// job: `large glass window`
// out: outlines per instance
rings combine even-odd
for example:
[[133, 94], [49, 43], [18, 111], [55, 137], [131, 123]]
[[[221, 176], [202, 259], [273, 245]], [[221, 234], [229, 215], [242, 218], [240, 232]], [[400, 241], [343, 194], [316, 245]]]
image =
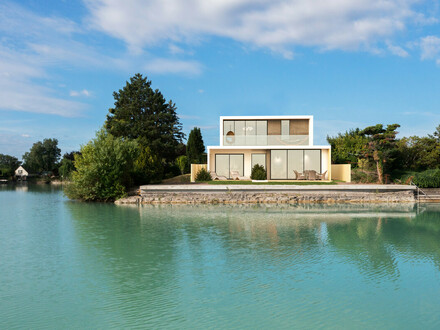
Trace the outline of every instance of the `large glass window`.
[[304, 166], [305, 170], [314, 170], [318, 172], [322, 171], [321, 170], [321, 150], [305, 150], [304, 153]]
[[257, 132], [256, 121], [246, 121], [246, 145], [253, 146], [251, 145], [256, 145], [256, 136]]
[[241, 177], [244, 175], [244, 154], [216, 154], [215, 157], [215, 171], [218, 176], [223, 176], [227, 178], [231, 178], [231, 171], [237, 171]]
[[296, 179], [295, 171], [302, 173], [304, 169], [304, 150], [288, 150], [288, 179]]
[[252, 170], [254, 166], [258, 164], [258, 165], [262, 165], [266, 170], [266, 154], [252, 154], [251, 157], [251, 168]]
[[287, 150], [271, 150], [271, 179], [286, 179], [287, 177]]
[[321, 170], [321, 150], [309, 150], [300, 149], [296, 150], [271, 150], [270, 162], [271, 168], [270, 167], [271, 178], [276, 180], [289, 179], [296, 179], [295, 171], [302, 173], [307, 170], [314, 170], [319, 173]]

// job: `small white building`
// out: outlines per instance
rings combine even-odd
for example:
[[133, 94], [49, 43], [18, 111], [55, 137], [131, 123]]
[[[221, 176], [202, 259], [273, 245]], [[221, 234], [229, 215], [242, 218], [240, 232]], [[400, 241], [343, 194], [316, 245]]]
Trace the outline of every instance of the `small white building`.
[[19, 166], [15, 171], [15, 177], [19, 178], [21, 180], [26, 180], [27, 176], [28, 176], [28, 172], [21, 166]]

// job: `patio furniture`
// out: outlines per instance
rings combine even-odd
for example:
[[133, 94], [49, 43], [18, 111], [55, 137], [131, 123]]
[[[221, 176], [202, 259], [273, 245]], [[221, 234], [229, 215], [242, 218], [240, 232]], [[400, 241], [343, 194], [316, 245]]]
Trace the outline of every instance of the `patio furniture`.
[[317, 173], [317, 179], [320, 180], [325, 180], [325, 175], [326, 177], [327, 169], [325, 172], [321, 173]]
[[309, 170], [308, 173], [308, 180], [317, 180], [317, 172], [314, 170]]
[[227, 180], [227, 178], [223, 176], [219, 176], [213, 171], [210, 172], [210, 173], [212, 180]]
[[244, 176], [240, 176], [239, 172], [237, 171], [233, 171], [229, 172], [231, 173], [231, 178], [234, 180], [249, 180], [248, 178]]
[[296, 176], [296, 180], [306, 180], [306, 175], [303, 173], [299, 173], [298, 171], [294, 170], [294, 172]]

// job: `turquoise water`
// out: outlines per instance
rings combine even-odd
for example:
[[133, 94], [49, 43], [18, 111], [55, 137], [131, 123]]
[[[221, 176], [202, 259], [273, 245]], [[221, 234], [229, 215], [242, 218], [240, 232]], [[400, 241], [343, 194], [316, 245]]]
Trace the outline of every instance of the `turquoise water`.
[[70, 202], [63, 197], [61, 190], [45, 186], [15, 188], [3, 186], [0, 191], [0, 328], [207, 328], [365, 328], [432, 329], [440, 327], [440, 206], [387, 205], [243, 206], [184, 206], [138, 207]]

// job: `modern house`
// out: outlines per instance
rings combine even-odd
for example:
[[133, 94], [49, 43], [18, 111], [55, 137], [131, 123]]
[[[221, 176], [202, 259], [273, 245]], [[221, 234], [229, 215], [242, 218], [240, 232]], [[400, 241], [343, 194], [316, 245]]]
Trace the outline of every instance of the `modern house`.
[[314, 146], [313, 141], [313, 116], [221, 116], [220, 121], [220, 146], [207, 146], [208, 162], [208, 170], [216, 175], [230, 179], [232, 178], [231, 172], [238, 173], [244, 177], [250, 178], [252, 169], [255, 164], [260, 164], [267, 170], [267, 180], [283, 180], [312, 179], [307, 175], [310, 171], [316, 173], [318, 179], [320, 174], [325, 174], [320, 179], [331, 180], [331, 146]]

